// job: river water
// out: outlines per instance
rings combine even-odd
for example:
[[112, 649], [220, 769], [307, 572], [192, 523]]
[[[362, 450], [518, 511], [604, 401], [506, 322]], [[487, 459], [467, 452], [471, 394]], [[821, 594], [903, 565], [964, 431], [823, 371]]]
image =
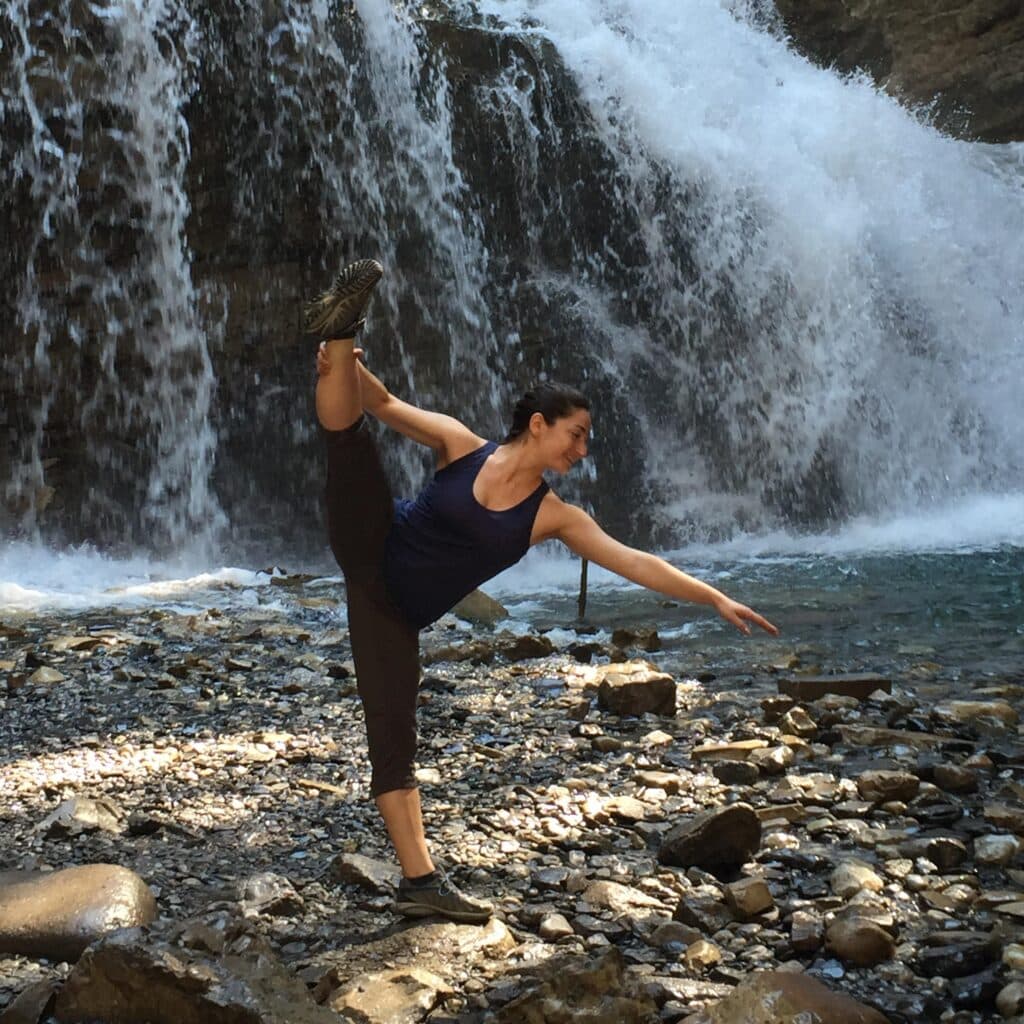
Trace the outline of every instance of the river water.
[[[542, 628], [562, 651], [577, 640], [608, 640], [616, 627], [655, 626], [664, 646], [653, 658], [678, 675], [713, 675], [721, 686], [762, 676], [775, 664], [813, 671], [877, 671], [892, 674], [906, 685], [931, 684], [961, 692], [990, 684], [1024, 679], [1024, 496], [976, 500], [924, 517], [887, 522], [858, 521], [839, 533], [819, 536], [765, 535], [664, 553], [675, 564], [754, 607], [780, 627], [781, 637], [743, 636], [703, 608], [674, 604], [591, 565], [584, 621], [578, 621], [579, 561], [551, 545], [537, 548], [486, 588], [508, 608], [510, 618], [499, 627], [518, 632]], [[6, 622], [33, 619], [88, 625], [154, 607], [186, 612], [216, 607], [230, 614], [256, 610], [319, 630], [344, 623], [343, 587], [327, 561], [300, 566], [277, 563], [269, 552], [266, 567], [216, 567], [111, 559], [89, 549], [45, 553], [32, 546], [7, 545], [0, 553], [0, 615]], [[275, 586], [274, 575], [300, 568], [310, 577], [299, 586]], [[442, 643], [448, 620], [427, 636], [427, 643]]]

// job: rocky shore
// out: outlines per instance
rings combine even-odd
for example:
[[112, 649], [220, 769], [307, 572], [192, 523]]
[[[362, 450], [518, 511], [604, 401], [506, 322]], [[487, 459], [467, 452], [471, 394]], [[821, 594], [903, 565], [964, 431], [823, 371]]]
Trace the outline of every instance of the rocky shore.
[[395, 868], [368, 792], [364, 742], [348, 641], [331, 596], [295, 597], [295, 615], [270, 606], [193, 613], [166, 609], [6, 620], [0, 635], [0, 1021], [414, 1022], [685, 1022], [691, 1024], [792, 1021], [873, 1022], [1024, 1020], [1024, 748], [1018, 718], [1024, 676], [959, 694], [924, 671], [842, 675], [849, 665], [805, 665], [796, 653], [773, 665], [750, 663], [739, 687], [704, 664], [690, 676], [661, 654], [657, 634], [637, 628], [556, 645], [544, 634], [511, 635], [447, 622], [424, 634], [420, 770], [428, 834], [467, 891], [495, 900], [499, 912], [487, 927], [404, 921], [390, 911]]

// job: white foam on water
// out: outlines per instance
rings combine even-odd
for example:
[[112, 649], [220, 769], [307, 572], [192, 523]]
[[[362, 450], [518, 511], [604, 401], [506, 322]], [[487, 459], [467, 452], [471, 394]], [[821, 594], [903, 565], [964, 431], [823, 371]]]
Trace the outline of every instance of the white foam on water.
[[743, 561], [796, 557], [844, 557], [874, 555], [904, 556], [917, 554], [974, 553], [1005, 547], [1024, 549], [1024, 493], [974, 496], [929, 509], [911, 512], [884, 519], [864, 516], [855, 518], [833, 532], [802, 535], [782, 532], [753, 536], [739, 536], [721, 544], [693, 545], [668, 554], [672, 558], [685, 556], [701, 563], [723, 561]]
[[89, 547], [55, 550], [25, 543], [9, 543], [0, 548], [0, 614], [43, 612], [77, 612], [99, 608], [134, 609], [155, 605], [167, 606], [208, 607], [224, 600], [225, 591], [233, 591], [232, 602], [239, 604], [256, 603], [245, 594], [269, 586], [272, 577], [265, 572], [229, 567], [210, 569], [195, 564], [158, 562], [144, 556], [122, 559], [109, 557]]
[[[58, 550], [27, 543], [9, 543], [0, 548], [0, 613], [47, 611], [80, 611], [96, 608], [135, 608], [181, 602], [200, 608], [229, 600], [233, 605], [267, 605], [265, 593], [273, 576], [267, 572], [237, 567], [210, 568], [194, 562], [158, 562], [144, 556], [115, 559], [88, 547]], [[713, 583], [741, 576], [743, 564], [810, 559], [873, 556], [903, 557], [932, 554], [967, 554], [1009, 547], [1024, 550], [1024, 493], [971, 497], [923, 512], [912, 512], [886, 519], [860, 517], [829, 533], [797, 534], [780, 531], [758, 535], [742, 535], [717, 544], [693, 544], [664, 554], [673, 564]], [[571, 596], [579, 592], [580, 560], [560, 544], [546, 544], [532, 549], [522, 561], [485, 584], [483, 589], [507, 605], [513, 619], [522, 622], [541, 607], [537, 595]], [[588, 590], [593, 593], [630, 592], [644, 589], [592, 563], [588, 569]], [[328, 575], [308, 582], [308, 588], [340, 587], [341, 577]]]

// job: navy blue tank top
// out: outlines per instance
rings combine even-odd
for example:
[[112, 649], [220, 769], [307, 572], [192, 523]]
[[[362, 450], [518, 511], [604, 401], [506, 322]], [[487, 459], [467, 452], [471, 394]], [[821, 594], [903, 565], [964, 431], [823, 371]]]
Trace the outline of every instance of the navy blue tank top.
[[482, 583], [519, 561], [528, 549], [537, 510], [549, 487], [543, 480], [527, 498], [508, 510], [493, 511], [480, 504], [473, 495], [473, 484], [485, 460], [499, 445], [487, 441], [483, 446], [440, 469], [415, 501], [400, 498], [394, 502], [394, 520], [385, 546], [384, 577], [389, 597], [409, 621], [419, 629], [433, 622]]

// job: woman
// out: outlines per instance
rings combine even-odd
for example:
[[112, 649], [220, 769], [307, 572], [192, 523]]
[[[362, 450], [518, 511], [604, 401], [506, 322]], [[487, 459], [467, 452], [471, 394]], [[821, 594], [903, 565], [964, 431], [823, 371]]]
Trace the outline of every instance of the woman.
[[[307, 330], [321, 339], [317, 360], [316, 408], [328, 447], [327, 510], [331, 546], [346, 579], [350, 636], [360, 696], [363, 702], [372, 770], [371, 789], [403, 869], [395, 909], [408, 916], [439, 914], [460, 922], [485, 921], [491, 913], [489, 906], [462, 893], [434, 865], [426, 844], [414, 767], [419, 666], [418, 630], [440, 616], [479, 584], [520, 559], [533, 544], [558, 538], [576, 553], [636, 583], [675, 598], [713, 606], [722, 617], [747, 634], [751, 622], [775, 635], [776, 627], [750, 609], [652, 555], [615, 542], [584, 511], [560, 500], [542, 479], [545, 471], [564, 473], [587, 454], [591, 423], [588, 399], [575, 390], [557, 385], [540, 385], [517, 402], [509, 435], [501, 444], [489, 442], [452, 417], [422, 410], [394, 397], [362, 363], [355, 341], [369, 299], [383, 271], [378, 262], [366, 260], [346, 266], [330, 289], [307, 306]], [[435, 451], [438, 473], [415, 502], [394, 502], [364, 413]]]

